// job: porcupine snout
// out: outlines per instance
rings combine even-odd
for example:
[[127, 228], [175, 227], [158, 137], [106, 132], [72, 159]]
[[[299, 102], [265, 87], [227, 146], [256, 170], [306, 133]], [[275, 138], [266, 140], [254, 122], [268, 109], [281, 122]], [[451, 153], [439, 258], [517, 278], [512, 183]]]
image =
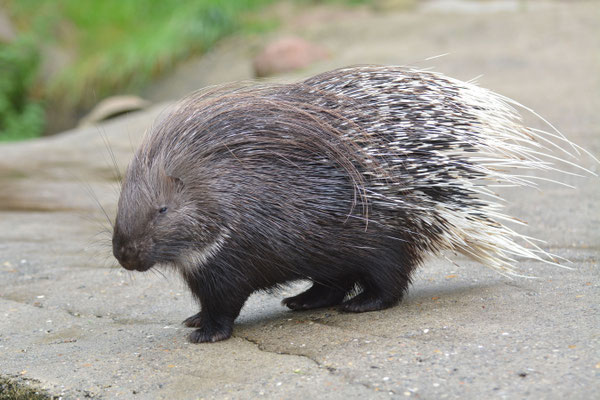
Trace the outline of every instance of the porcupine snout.
[[139, 245], [135, 241], [129, 240], [117, 234], [113, 236], [112, 246], [113, 244], [113, 254], [118, 261], [125, 269], [129, 270], [146, 271], [153, 265], [144, 261], [144, 257]]

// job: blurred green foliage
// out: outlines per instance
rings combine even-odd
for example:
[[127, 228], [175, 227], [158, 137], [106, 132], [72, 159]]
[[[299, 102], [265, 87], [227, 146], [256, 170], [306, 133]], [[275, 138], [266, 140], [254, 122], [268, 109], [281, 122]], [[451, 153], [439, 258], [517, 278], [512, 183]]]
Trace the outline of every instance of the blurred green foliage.
[[39, 136], [44, 128], [44, 111], [39, 101], [33, 100], [30, 96], [32, 86], [36, 77], [39, 61], [39, 55], [30, 37], [21, 37], [9, 44], [0, 44], [0, 140], [11, 140], [22, 139]]
[[[27, 40], [21, 38], [0, 48], [0, 140], [38, 136], [43, 130], [43, 113], [39, 101], [33, 100], [33, 92], [50, 102], [59, 103], [67, 107], [88, 106], [105, 96], [120, 90], [135, 90], [182, 59], [205, 51], [219, 38], [247, 24], [253, 30], [261, 27], [256, 21], [243, 21], [243, 15], [268, 3], [273, 0], [191, 0], [5, 0], [4, 5], [18, 30], [27, 34]], [[48, 53], [48, 49], [58, 49], [63, 58], [56, 63], [61, 67], [39, 80], [40, 53]]]
[[[261, 31], [273, 27], [274, 23], [261, 17], [256, 11], [276, 0], [0, 0], [0, 8], [7, 14], [19, 33], [16, 40], [0, 45], [0, 141], [22, 139], [39, 136], [43, 132], [46, 113], [67, 109], [85, 110], [106, 96], [124, 91], [135, 92], [156, 76], [172, 68], [177, 62], [206, 51], [220, 38], [236, 30]], [[335, 3], [352, 4], [371, 3], [367, 0], [289, 0], [304, 4]]]
[[50, 95], [61, 97], [73, 103], [80, 103], [83, 95], [90, 95], [88, 89], [96, 90], [96, 96], [101, 97], [118, 89], [139, 87], [153, 76], [169, 68], [179, 60], [206, 50], [218, 39], [238, 27], [241, 14], [269, 2], [269, 0], [235, 0], [231, 1], [211, 0], [182, 1], [178, 0], [109, 0], [93, 1], [71, 0], [13, 0], [13, 9], [17, 18], [24, 16], [34, 21], [41, 38], [45, 41], [55, 42], [72, 54], [76, 54], [75, 60], [52, 79], [48, 88]]

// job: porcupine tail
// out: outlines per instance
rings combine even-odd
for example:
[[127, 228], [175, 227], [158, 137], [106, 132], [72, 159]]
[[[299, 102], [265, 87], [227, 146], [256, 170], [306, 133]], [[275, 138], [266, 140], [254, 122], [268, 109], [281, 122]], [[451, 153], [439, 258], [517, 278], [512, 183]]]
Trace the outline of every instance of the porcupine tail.
[[[505, 225], [505, 221], [525, 225], [522, 221], [502, 213], [503, 199], [492, 189], [497, 186], [523, 186], [537, 188], [539, 181], [548, 181], [573, 188], [565, 183], [543, 176], [547, 172], [583, 176], [580, 174], [597, 174], [577, 164], [578, 158], [583, 152], [598, 162], [591, 154], [569, 140], [548, 122], [533, 111], [513, 100], [472, 84], [445, 78], [459, 88], [460, 101], [474, 118], [471, 124], [478, 127], [469, 139], [475, 150], [460, 155], [477, 178], [458, 175], [440, 184], [459, 185], [468, 191], [474, 203], [470, 206], [463, 205], [458, 212], [451, 204], [448, 208], [441, 204], [439, 214], [449, 233], [441, 237], [441, 246], [469, 257], [505, 275], [522, 276], [516, 266], [518, 258], [529, 259], [565, 268], [570, 268], [559, 263], [568, 261], [545, 250], [538, 245], [541, 241], [521, 234]], [[550, 131], [543, 131], [525, 126], [517, 109], [526, 110], [547, 124]], [[452, 150], [447, 150], [444, 155], [452, 157]], [[565, 167], [571, 170], [576, 169], [579, 173], [569, 172]]]

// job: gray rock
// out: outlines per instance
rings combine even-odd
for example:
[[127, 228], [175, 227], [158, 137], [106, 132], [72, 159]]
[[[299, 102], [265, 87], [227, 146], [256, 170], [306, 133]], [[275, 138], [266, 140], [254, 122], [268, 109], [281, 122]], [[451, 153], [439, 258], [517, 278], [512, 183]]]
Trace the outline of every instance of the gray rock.
[[3, 7], [0, 7], [0, 43], [11, 43], [16, 37], [16, 32], [12, 23], [6, 11]]
[[112, 96], [104, 99], [100, 102], [85, 116], [81, 119], [78, 125], [83, 126], [91, 125], [120, 115], [128, 112], [137, 111], [147, 108], [150, 104], [148, 101], [143, 99], [138, 96], [130, 95], [120, 95], [116, 96]]

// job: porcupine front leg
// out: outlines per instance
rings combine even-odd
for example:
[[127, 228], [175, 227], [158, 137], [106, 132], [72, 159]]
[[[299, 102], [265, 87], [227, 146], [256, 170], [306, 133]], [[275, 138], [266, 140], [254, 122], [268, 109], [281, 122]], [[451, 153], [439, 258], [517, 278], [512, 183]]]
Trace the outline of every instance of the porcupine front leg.
[[237, 317], [242, 307], [249, 295], [246, 291], [228, 286], [224, 286], [217, 289], [202, 284], [202, 281], [189, 277], [186, 280], [194, 296], [200, 303], [201, 307], [201, 311], [183, 321], [186, 326], [198, 328], [191, 333], [189, 338], [192, 343], [209, 342], [214, 342], [227, 339], [232, 335], [234, 321]]

